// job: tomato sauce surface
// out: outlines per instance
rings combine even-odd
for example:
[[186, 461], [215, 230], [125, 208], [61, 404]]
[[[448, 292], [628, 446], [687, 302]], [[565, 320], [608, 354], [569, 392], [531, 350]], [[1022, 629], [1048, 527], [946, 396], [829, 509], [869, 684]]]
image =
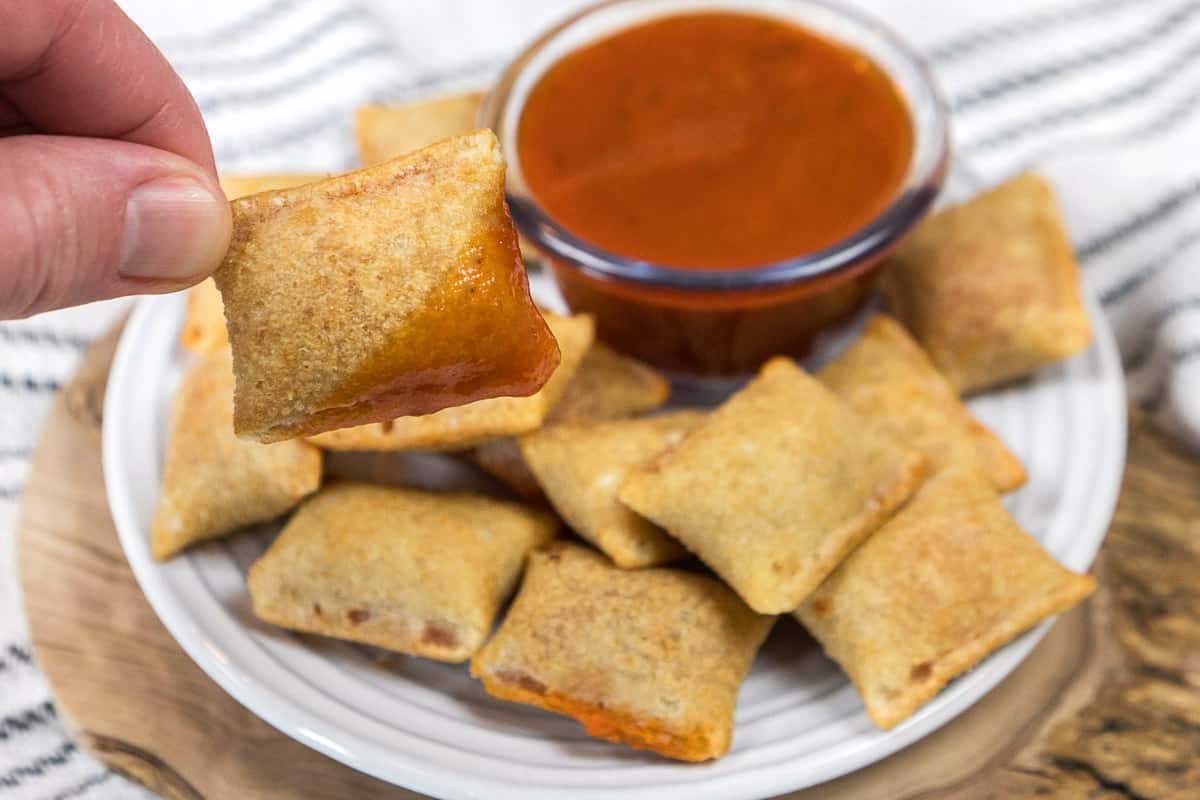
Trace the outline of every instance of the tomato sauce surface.
[[520, 117], [516, 142], [521, 169], [532, 195], [549, 215], [581, 239], [620, 255], [688, 269], [747, 268], [807, 254], [845, 239], [885, 209], [904, 180], [913, 149], [913, 125], [907, 105], [886, 73], [864, 54], [788, 22], [763, 16], [734, 13], [700, 13], [668, 17], [626, 29], [572, 52], [549, 69], [531, 91]]

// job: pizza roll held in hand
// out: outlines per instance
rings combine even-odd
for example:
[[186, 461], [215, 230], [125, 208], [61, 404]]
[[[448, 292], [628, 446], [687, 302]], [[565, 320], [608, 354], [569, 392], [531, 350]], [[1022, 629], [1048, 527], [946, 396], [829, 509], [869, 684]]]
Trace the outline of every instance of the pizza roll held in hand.
[[322, 457], [318, 449], [304, 442], [285, 442], [268, 445], [236, 438], [232, 426], [234, 379], [228, 351], [202, 358], [184, 377], [175, 398], [167, 444], [160, 495], [151, 529], [151, 549], [155, 559], [167, 559], [192, 543], [225, 535], [243, 526], [269, 520], [287, 511], [320, 486]]
[[[221, 296], [212, 279], [206, 279], [189, 290], [187, 296], [186, 315], [180, 339], [183, 347], [199, 354], [213, 353], [228, 347], [228, 339]], [[293, 187], [320, 180], [325, 176], [310, 174], [281, 174], [277, 175], [257, 175], [221, 176], [220, 183], [227, 198], [231, 200], [260, 192]]]
[[229, 253], [214, 277], [224, 302], [237, 379], [235, 424], [238, 434], [271, 441], [435, 411], [492, 397], [533, 395], [558, 365], [559, 353], [541, 315], [533, 305], [504, 198], [504, 163], [494, 134], [478, 130], [374, 167], [291, 189], [257, 194], [233, 202], [234, 231]]
[[710, 577], [667, 568], [620, 570], [602, 556], [579, 545], [557, 543], [532, 554], [521, 589], [496, 634], [472, 661], [471, 671], [493, 696], [558, 712], [579, 720], [589, 735], [682, 760], [700, 761], [723, 756], [730, 746], [737, 693], [775, 618], [755, 614], [722, 584]]
[[805, 601], [795, 614], [847, 673], [865, 702], [870, 719], [885, 729], [902, 722], [956, 676], [973, 667], [991, 652], [1045, 618], [1068, 610], [1094, 590], [1094, 579], [1065, 570], [1010, 516], [985, 478], [970, 470], [951, 468], [934, 475], [902, 510], [862, 545]]
[[634, 469], [619, 490], [620, 501], [661, 526], [722, 577], [756, 611], [773, 614], [793, 610], [864, 539], [880, 526], [912, 493], [926, 473], [927, 461], [921, 454], [877, 432], [820, 383], [784, 357], [769, 361], [751, 383], [711, 413], [683, 442], [641, 468]]
[[[635, 359], [619, 354], [597, 340], [587, 352], [559, 401], [551, 410], [543, 424], [547, 427], [561, 423], [620, 419], [653, 410], [666, 402], [670, 393], [670, 386], [666, 378], [652, 368]], [[525, 499], [542, 500], [542, 491], [535, 476], [531, 473], [513, 437], [502, 437], [483, 442], [472, 451], [470, 457], [477, 465], [497, 478]]]
[[956, 391], [930, 361], [927, 355], [894, 319], [883, 313], [870, 318], [861, 337], [845, 352], [820, 370], [817, 376], [852, 408], [888, 434], [921, 450], [929, 459], [934, 470], [953, 465], [982, 470], [994, 487], [1001, 492], [1014, 490], [1025, 482], [1025, 468], [997, 436], [975, 419], [960, 399]]
[[540, 427], [571, 381], [594, 338], [594, 325], [591, 317], [586, 315], [564, 317], [548, 314], [546, 320], [561, 350], [561, 361], [542, 389], [529, 396], [492, 398], [445, 409], [428, 415], [397, 418], [380, 423], [332, 431], [309, 438], [312, 443], [329, 450], [374, 450], [379, 451], [421, 449], [456, 450], [467, 448], [489, 439], [528, 432]]
[[1083, 350], [1090, 341], [1091, 329], [1081, 296], [1078, 267], [1050, 185], [1036, 174], [1023, 174], [957, 207], [950, 208], [924, 221], [903, 240], [885, 268], [884, 287], [891, 309], [928, 352], [932, 360], [961, 393], [977, 390], [1018, 378]]
[[630, 469], [639, 466], [680, 441], [704, 419], [705, 414], [695, 411], [685, 411], [640, 419], [555, 425], [519, 439], [520, 450], [552, 504], [574, 530], [610, 557], [616, 565], [625, 568], [644, 567], [680, 559], [686, 555], [684, 548], [657, 526], [632, 511], [617, 499], [617, 491]]
[[266, 622], [291, 629], [361, 642], [391, 650], [451, 662], [463, 662], [484, 643], [500, 606], [514, 588], [530, 549], [550, 541], [559, 525], [553, 517], [520, 506], [466, 493], [435, 492], [349, 482], [333, 484], [301, 506], [273, 544], [251, 568], [248, 583], [256, 615]]

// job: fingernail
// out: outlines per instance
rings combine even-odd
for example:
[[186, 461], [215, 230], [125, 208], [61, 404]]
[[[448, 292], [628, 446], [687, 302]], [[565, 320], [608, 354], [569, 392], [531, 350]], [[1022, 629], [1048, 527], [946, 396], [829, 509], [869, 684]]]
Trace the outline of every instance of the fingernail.
[[186, 282], [197, 280], [208, 275], [218, 266], [228, 247], [231, 224], [229, 206], [224, 198], [199, 181], [188, 177], [177, 176], [159, 179], [140, 185], [131, 192], [126, 207], [118, 268], [122, 277]]

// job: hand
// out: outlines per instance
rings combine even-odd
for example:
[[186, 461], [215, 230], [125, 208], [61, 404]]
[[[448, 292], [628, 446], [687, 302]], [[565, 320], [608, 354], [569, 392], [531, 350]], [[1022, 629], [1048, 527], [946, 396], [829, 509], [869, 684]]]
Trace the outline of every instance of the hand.
[[211, 146], [200, 112], [187, 89], [158, 50], [111, 0], [1, 0], [0, 5], [0, 213], [0, 318], [21, 317], [50, 309], [128, 294], [174, 291], [203, 279], [218, 266], [228, 246], [231, 223], [228, 205], [217, 182]]

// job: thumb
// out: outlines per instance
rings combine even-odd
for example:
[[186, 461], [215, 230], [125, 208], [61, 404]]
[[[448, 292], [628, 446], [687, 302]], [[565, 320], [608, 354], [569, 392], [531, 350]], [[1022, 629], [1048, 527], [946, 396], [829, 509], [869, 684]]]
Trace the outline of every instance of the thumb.
[[220, 263], [228, 247], [231, 225], [229, 206], [214, 177], [198, 165], [172, 153], [139, 144], [111, 140], [48, 136], [0, 137], [0, 274], [0, 319], [25, 316], [51, 309], [129, 294], [170, 292], [193, 284], [210, 274]]

